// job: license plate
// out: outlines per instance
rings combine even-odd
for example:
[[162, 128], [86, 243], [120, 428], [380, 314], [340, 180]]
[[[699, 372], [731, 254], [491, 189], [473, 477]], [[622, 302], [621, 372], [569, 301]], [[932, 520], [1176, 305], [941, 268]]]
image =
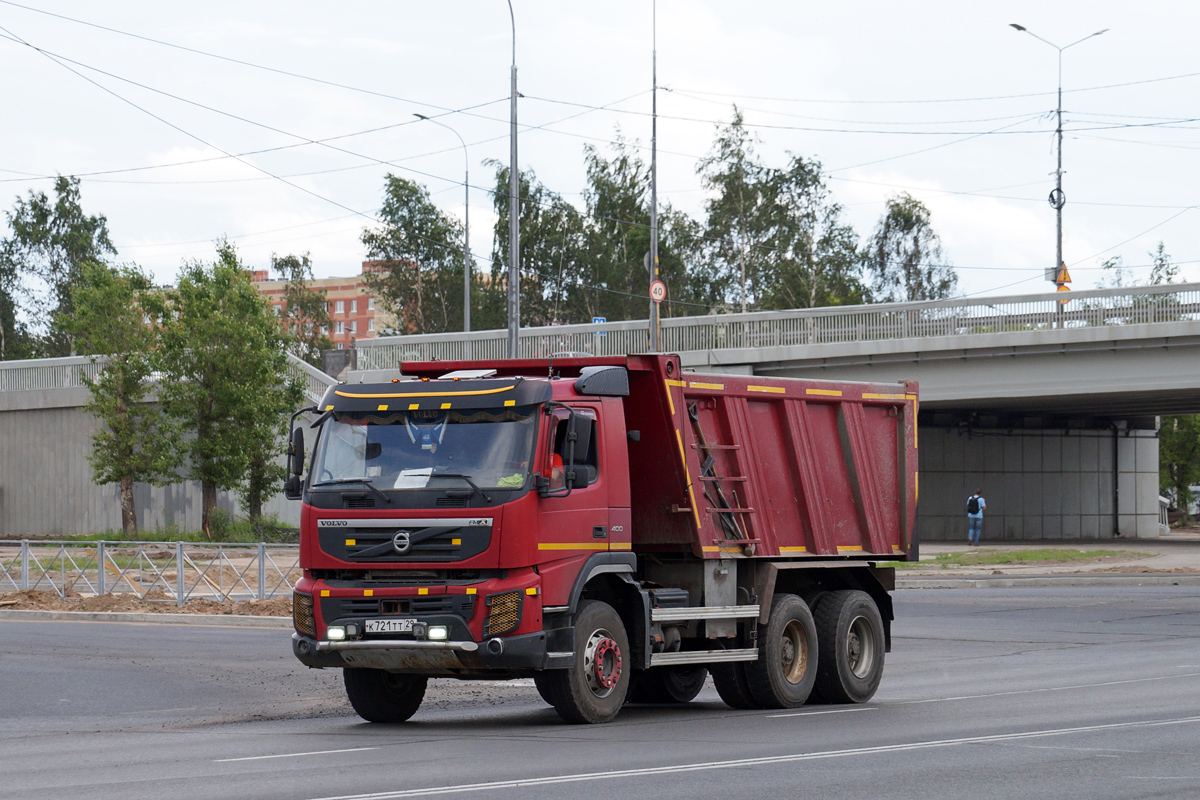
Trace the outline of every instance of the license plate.
[[365, 632], [369, 634], [374, 633], [411, 633], [416, 620], [411, 618], [404, 618], [402, 619], [373, 619], [365, 621]]

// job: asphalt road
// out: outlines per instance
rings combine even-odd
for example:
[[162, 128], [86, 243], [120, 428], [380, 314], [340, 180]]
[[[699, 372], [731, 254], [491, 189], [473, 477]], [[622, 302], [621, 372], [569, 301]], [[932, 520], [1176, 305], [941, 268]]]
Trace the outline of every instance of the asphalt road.
[[614, 724], [587, 727], [562, 725], [529, 682], [470, 684], [435, 680], [420, 712], [404, 726], [373, 726], [357, 720], [343, 700], [339, 672], [306, 670], [292, 659], [285, 631], [76, 622], [0, 622], [0, 798], [41, 798], [371, 798], [444, 796], [502, 798], [654, 797], [1057, 798], [1200, 797], [1200, 587], [1153, 587], [899, 591], [894, 641], [880, 693], [864, 706], [809, 706], [793, 712], [735, 712], [722, 705], [709, 685], [695, 703], [682, 707], [627, 707]]

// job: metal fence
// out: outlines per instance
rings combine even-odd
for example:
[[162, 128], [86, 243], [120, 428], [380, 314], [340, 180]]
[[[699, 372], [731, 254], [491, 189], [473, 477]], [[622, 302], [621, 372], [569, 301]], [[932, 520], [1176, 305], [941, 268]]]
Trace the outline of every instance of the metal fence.
[[189, 599], [207, 599], [221, 601], [264, 599], [290, 594], [300, 574], [298, 545], [123, 542], [119, 541], [64, 542], [0, 540], [0, 591], [49, 590], [64, 598], [73, 592], [81, 594], [134, 594], [142, 600], [176, 603], [180, 607]]
[[[924, 337], [941, 337], [1191, 321], [1200, 320], [1200, 283], [1071, 292], [838, 307], [662, 319], [662, 350], [676, 352], [823, 344]], [[497, 330], [359, 339], [357, 343], [359, 369], [393, 369], [403, 360], [501, 359], [507, 356], [507, 330]], [[527, 328], [520, 331], [519, 346], [521, 357], [544, 357], [556, 354], [624, 355], [648, 350], [648, 320]]]

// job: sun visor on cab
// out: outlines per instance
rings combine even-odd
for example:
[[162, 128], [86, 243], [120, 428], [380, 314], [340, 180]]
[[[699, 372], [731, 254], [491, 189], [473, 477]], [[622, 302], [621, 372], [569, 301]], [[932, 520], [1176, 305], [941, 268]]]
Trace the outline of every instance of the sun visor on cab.
[[373, 384], [340, 384], [329, 388], [319, 406], [321, 411], [348, 412], [388, 412], [416, 410], [475, 409], [488, 409], [527, 406], [547, 402], [553, 394], [548, 380], [532, 380], [518, 377], [510, 378], [471, 380], [423, 380]]

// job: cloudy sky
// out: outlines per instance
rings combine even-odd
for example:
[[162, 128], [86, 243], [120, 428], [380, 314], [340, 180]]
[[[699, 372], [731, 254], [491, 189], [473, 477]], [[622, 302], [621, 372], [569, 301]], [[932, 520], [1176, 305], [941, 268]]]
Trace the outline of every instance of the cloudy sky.
[[[790, 152], [822, 161], [836, 199], [861, 235], [868, 235], [890, 194], [907, 191], [928, 204], [964, 295], [1044, 292], [1043, 269], [1054, 261], [1055, 223], [1046, 195], [1053, 186], [1057, 51], [1008, 25], [1015, 22], [1060, 46], [1108, 30], [1064, 52], [1065, 256], [1078, 290], [1101, 279], [1100, 261], [1118, 254], [1141, 281], [1148, 275], [1149, 252], [1161, 240], [1188, 280], [1200, 280], [1200, 49], [1200, 4], [1181, 2], [738, 2], [658, 0], [657, 19], [660, 199], [697, 215], [706, 199], [694, 168], [737, 103], [767, 164], [782, 165]], [[472, 248], [485, 262], [491, 248], [493, 170], [481, 162], [508, 159], [508, 96], [512, 38], [505, 0], [309, 2], [203, 0], [199, 3], [60, 0], [0, 1], [0, 209], [31, 191], [49, 191], [54, 174], [81, 175], [85, 211], [106, 214], [120, 260], [137, 262], [168, 283], [184, 259], [211, 257], [213, 239], [229, 236], [251, 266], [267, 267], [271, 254], [311, 252], [317, 276], [356, 274], [364, 255], [359, 236], [380, 204], [385, 173], [420, 180], [449, 214], [463, 215], [464, 153], [453, 133], [412, 116], [424, 113], [454, 128], [468, 144]], [[592, 3], [513, 0], [520, 92], [520, 165], [572, 202], [581, 202], [584, 145], [606, 148], [618, 133], [649, 147], [652, 43], [650, 0]]]

